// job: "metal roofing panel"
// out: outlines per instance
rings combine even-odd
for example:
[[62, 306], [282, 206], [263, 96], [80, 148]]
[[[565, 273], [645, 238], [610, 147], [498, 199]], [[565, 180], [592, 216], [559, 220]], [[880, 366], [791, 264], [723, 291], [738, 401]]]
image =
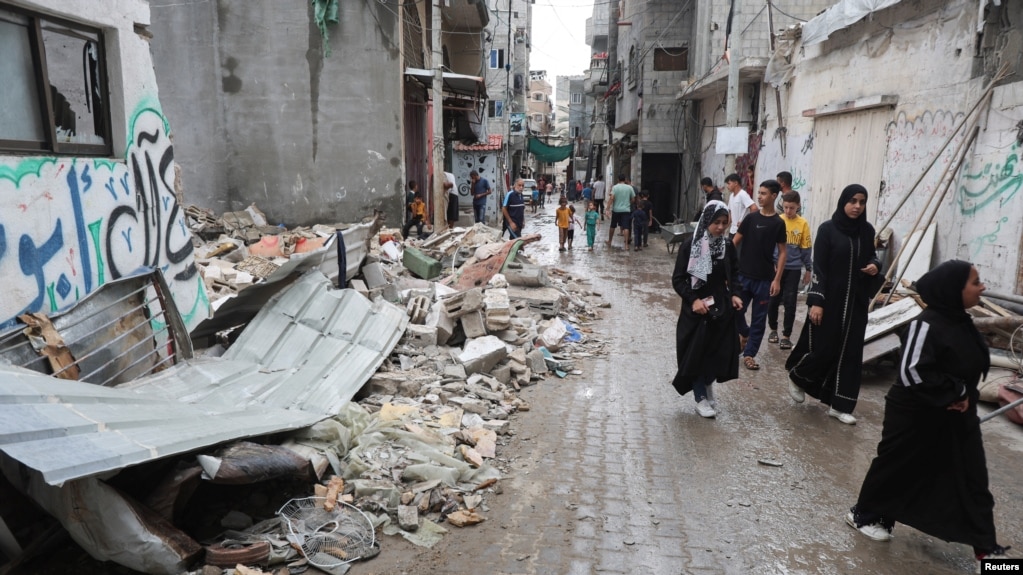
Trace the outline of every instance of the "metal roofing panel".
[[325, 275], [311, 271], [271, 300], [244, 331], [223, 358], [194, 358], [149, 376], [112, 388], [50, 377], [14, 367], [0, 367], [0, 451], [42, 473], [46, 482], [55, 484], [233, 440], [308, 426], [338, 412], [376, 371], [401, 337], [409, 319], [403, 309], [383, 301], [371, 302], [353, 290], [334, 290]]
[[305, 427], [323, 418], [318, 414], [255, 407], [233, 407], [218, 405], [191, 405], [180, 402], [82, 382], [58, 379], [14, 367], [0, 366], [0, 450], [25, 465], [40, 472], [47, 483], [57, 485], [69, 480], [100, 473], [233, 440]]

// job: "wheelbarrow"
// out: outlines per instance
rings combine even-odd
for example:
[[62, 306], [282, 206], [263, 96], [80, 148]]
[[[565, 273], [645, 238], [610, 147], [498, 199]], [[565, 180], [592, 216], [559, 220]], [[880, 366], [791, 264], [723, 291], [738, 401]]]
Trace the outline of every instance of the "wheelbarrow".
[[677, 247], [687, 239], [691, 237], [695, 230], [695, 225], [690, 223], [673, 223], [669, 224], [660, 224], [660, 232], [665, 242], [669, 254], [674, 252]]

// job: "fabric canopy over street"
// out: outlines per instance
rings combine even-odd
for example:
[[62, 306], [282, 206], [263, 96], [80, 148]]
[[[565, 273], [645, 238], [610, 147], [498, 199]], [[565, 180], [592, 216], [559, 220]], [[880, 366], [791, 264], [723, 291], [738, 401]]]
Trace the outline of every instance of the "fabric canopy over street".
[[842, 0], [803, 25], [802, 44], [808, 46], [825, 41], [834, 32], [850, 26], [870, 14], [899, 3], [901, 0]]
[[547, 163], [555, 163], [569, 158], [572, 154], [574, 146], [570, 144], [563, 146], [550, 146], [534, 138], [528, 138], [528, 152], [534, 154], [538, 162]]

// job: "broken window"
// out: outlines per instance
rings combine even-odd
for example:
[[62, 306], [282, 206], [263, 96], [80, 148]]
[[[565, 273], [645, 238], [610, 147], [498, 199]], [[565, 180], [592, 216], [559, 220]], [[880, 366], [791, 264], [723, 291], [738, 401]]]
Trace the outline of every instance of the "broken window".
[[27, 12], [16, 11], [5, 7], [0, 9], [0, 52], [6, 56], [0, 60], [0, 102], [0, 150], [15, 151], [44, 151], [68, 154], [107, 155], [111, 153], [108, 100], [103, 50], [103, 39], [101, 30]]

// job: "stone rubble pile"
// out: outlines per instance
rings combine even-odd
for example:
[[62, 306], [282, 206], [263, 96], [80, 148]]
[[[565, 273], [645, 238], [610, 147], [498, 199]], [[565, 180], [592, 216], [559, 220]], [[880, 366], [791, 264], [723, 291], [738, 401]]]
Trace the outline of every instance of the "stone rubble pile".
[[[552, 377], [579, 375], [575, 361], [607, 354], [604, 343], [592, 337], [590, 327], [607, 305], [585, 279], [533, 264], [520, 249], [537, 237], [505, 242], [497, 231], [480, 224], [470, 229], [456, 229], [422, 240], [403, 240], [397, 230], [382, 229], [372, 235], [360, 274], [347, 284], [369, 299], [383, 299], [406, 310], [410, 321], [400, 342], [352, 402], [339, 415], [296, 434], [283, 445], [311, 460], [320, 479], [312, 495], [352, 505], [385, 534], [398, 534], [419, 545], [433, 546], [447, 530], [442, 525], [466, 527], [486, 520], [488, 497], [501, 493], [500, 478], [510, 471], [511, 462], [497, 451], [514, 433], [509, 418], [531, 407], [517, 392]], [[347, 566], [332, 569], [307, 563], [278, 525], [269, 520], [240, 531], [227, 531], [221, 538], [249, 545], [270, 541], [265, 559], [247, 563], [270, 571], [207, 562], [205, 573], [295, 573], [307, 568], [312, 572], [345, 573]], [[217, 256], [205, 258], [204, 274], [221, 265]]]

